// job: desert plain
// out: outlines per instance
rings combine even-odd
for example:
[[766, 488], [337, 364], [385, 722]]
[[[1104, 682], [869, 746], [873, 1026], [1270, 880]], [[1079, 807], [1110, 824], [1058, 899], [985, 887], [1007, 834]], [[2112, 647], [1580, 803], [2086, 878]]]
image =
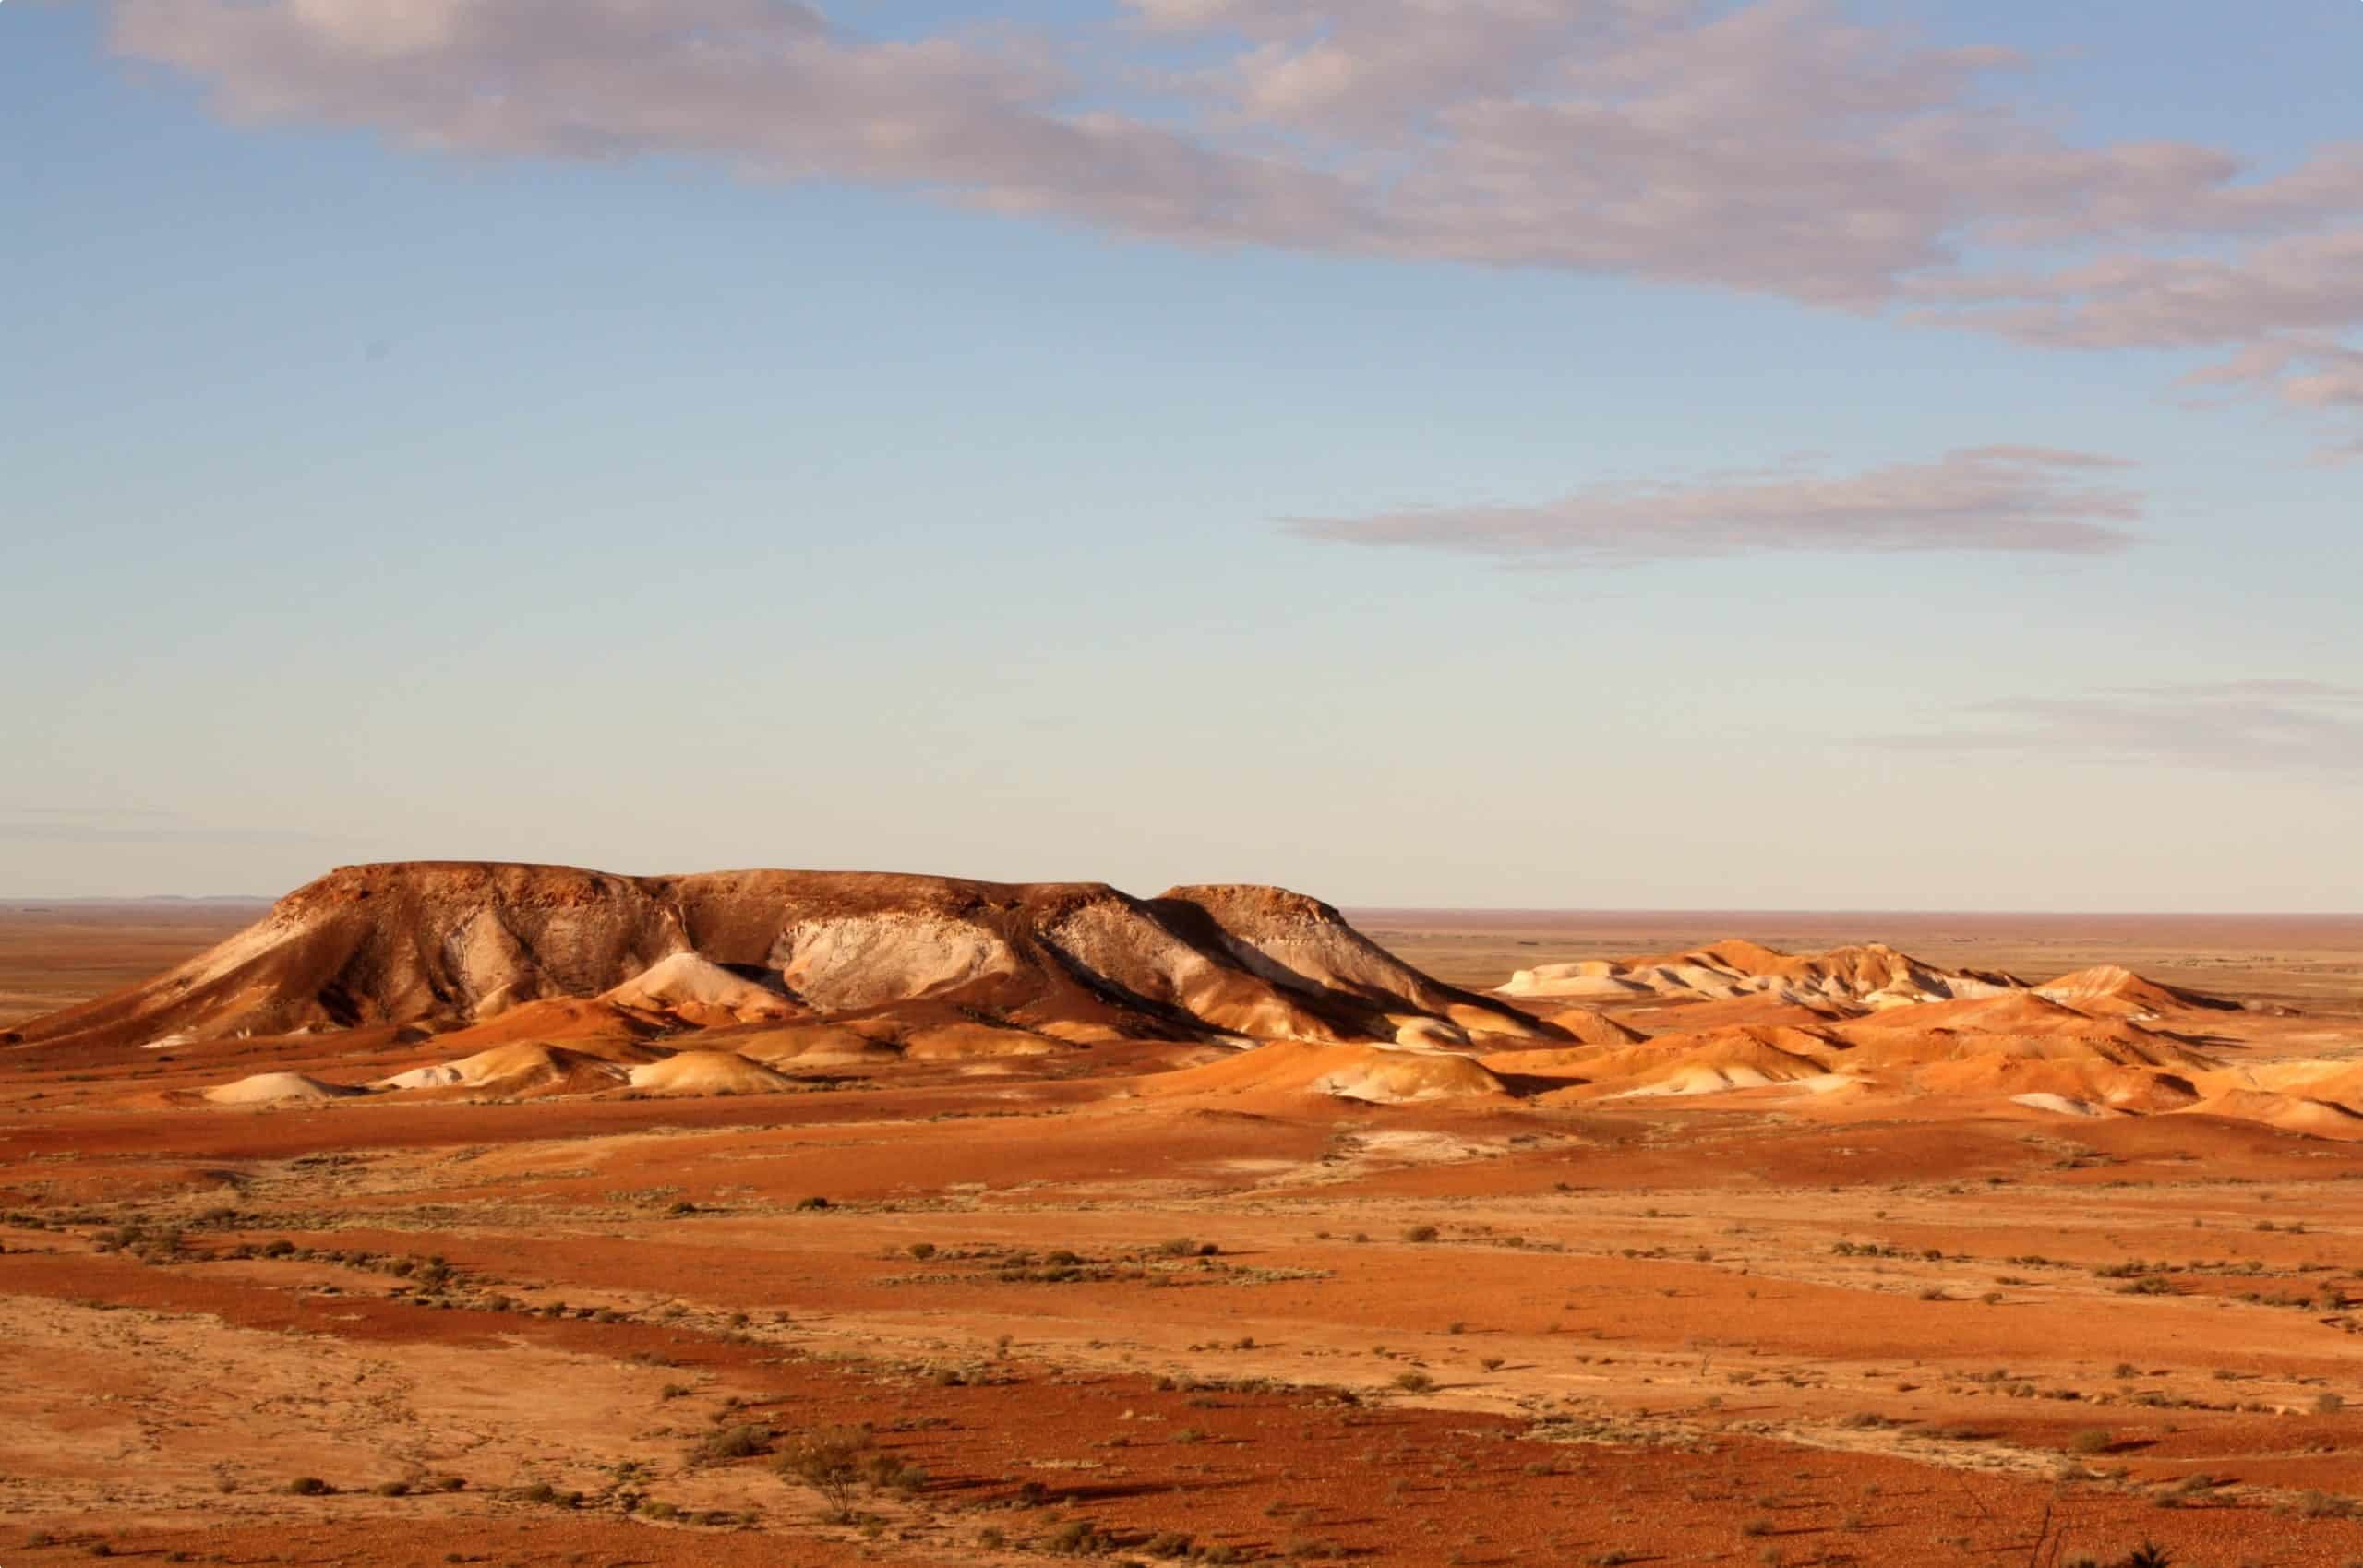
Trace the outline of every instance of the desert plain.
[[1106, 890], [780, 872], [642, 880], [538, 867], [349, 868], [280, 902], [0, 908], [0, 1562], [584, 1565], [1158, 1563], [2349, 1564], [2363, 1551], [2363, 918], [1349, 912], [1268, 889]]

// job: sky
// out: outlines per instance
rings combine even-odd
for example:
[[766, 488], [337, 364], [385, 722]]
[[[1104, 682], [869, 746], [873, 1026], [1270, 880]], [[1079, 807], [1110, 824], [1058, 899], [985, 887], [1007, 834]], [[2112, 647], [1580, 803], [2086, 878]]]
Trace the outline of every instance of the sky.
[[2356, 1], [2033, 0], [1055, 0], [996, 6], [846, 0], [15, 0], [0, 19], [0, 895], [276, 894], [344, 862], [422, 858], [555, 861], [639, 873], [775, 865], [1115, 882], [1277, 881], [1352, 906], [2352, 912], [2363, 904], [2363, 16]]

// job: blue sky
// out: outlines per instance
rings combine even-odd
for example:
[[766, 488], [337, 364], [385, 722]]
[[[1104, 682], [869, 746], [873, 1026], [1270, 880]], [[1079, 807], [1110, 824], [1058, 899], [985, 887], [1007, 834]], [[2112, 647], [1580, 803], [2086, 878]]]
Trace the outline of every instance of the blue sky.
[[1353, 904], [1587, 907], [2353, 909], [2363, 862], [2363, 635], [2357, 635], [2363, 298], [2362, 6], [2285, 0], [2267, 28], [2219, 5], [1707, 5], [1156, 0], [1007, 9], [655, 0], [125, 0], [0, 8], [0, 201], [20, 220], [0, 263], [0, 893], [277, 892], [342, 860], [432, 856], [556, 859], [642, 872], [770, 863], [1119, 881], [1276, 880]]

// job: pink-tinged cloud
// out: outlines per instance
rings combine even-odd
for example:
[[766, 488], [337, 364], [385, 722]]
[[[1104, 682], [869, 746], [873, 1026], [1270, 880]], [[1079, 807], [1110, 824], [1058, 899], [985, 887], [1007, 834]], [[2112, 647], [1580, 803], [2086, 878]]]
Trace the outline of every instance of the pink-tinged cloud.
[[1995, 753], [2035, 756], [2052, 760], [2229, 770], [2321, 772], [2349, 780], [2363, 779], [2363, 689], [2298, 677], [2119, 688], [2068, 698], [2017, 698], [1981, 703], [1950, 714], [1944, 729], [1877, 740], [1884, 748], [1940, 753]]
[[[367, 127], [407, 145], [454, 152], [594, 158], [695, 155], [765, 178], [856, 180], [999, 212], [1050, 217], [1157, 240], [1552, 268], [1736, 290], [1859, 312], [1889, 311], [2044, 345], [2257, 348], [2295, 333], [2335, 340], [2363, 326], [2363, 143], [2330, 146], [2271, 175], [2222, 149], [2169, 140], [2081, 146], [1987, 90], [2019, 62], [2007, 49], [1944, 47], [1852, 19], [1837, 0], [1123, 0], [1121, 23], [1056, 39], [1001, 29], [875, 41], [795, 0], [114, 0], [114, 47], [207, 82], [225, 115]], [[2352, 375], [2319, 356], [2258, 385], [2303, 408], [2353, 404]]]
[[2119, 465], [2093, 454], [2002, 447], [1960, 450], [1930, 462], [1895, 465], [1845, 475], [1755, 474], [1696, 482], [1592, 486], [1543, 504], [1421, 507], [1359, 517], [1296, 520], [1288, 526], [1301, 537], [1331, 543], [1444, 551], [1523, 564], [1628, 565], [1771, 553], [1822, 552], [1869, 553], [1997, 552], [2098, 556], [2129, 548], [2135, 537], [2119, 525], [2141, 520], [2145, 501], [2139, 492], [2090, 483], [2092, 473]]

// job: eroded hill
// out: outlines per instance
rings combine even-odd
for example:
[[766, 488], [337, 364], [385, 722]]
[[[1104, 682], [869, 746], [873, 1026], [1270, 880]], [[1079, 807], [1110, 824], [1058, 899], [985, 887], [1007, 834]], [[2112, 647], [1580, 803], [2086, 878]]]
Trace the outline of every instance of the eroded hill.
[[1372, 944], [1325, 903], [1276, 888], [1187, 886], [1145, 901], [1103, 884], [1001, 884], [923, 876], [762, 870], [643, 879], [568, 868], [475, 863], [418, 863], [344, 868], [283, 898], [254, 927], [157, 978], [18, 1026], [11, 1042], [114, 1048], [388, 1026], [485, 1032], [481, 1044], [889, 1017], [906, 1026], [996, 1030], [1074, 1044], [1123, 1039], [1287, 1038], [1325, 1042], [1422, 1040], [1467, 1046], [1473, 1035], [1552, 1038], [1557, 1033], [1506, 1002], [1439, 984]]

